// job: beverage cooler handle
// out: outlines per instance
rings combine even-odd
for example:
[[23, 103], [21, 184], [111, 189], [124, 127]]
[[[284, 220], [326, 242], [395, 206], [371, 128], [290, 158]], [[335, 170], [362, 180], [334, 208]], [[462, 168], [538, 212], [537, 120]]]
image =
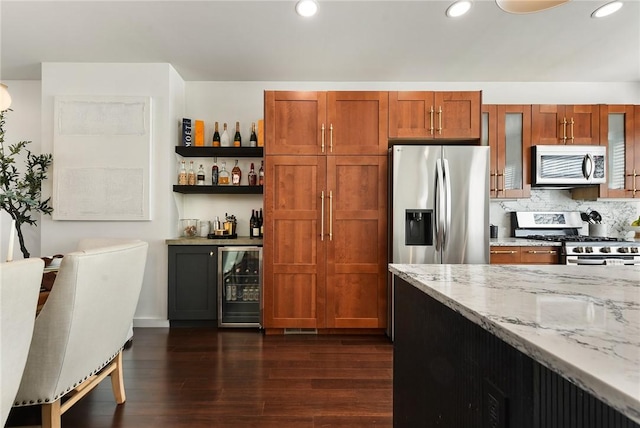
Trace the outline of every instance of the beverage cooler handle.
[[444, 204], [444, 188], [442, 160], [437, 158], [436, 163], [435, 192], [436, 198], [435, 228], [436, 236], [436, 251], [440, 251], [443, 243], [443, 238], [444, 226], [443, 222]]
[[583, 175], [586, 179], [590, 179], [593, 173], [594, 160], [592, 155], [591, 154], [587, 154], [583, 159], [582, 169], [583, 171]]
[[444, 227], [443, 237], [443, 241], [442, 245], [444, 251], [446, 249], [448, 241], [449, 233], [451, 226], [451, 189], [450, 172], [448, 160], [444, 158], [443, 162], [444, 166], [443, 176], [445, 188], [444, 187], [445, 210], [444, 214], [445, 218]]

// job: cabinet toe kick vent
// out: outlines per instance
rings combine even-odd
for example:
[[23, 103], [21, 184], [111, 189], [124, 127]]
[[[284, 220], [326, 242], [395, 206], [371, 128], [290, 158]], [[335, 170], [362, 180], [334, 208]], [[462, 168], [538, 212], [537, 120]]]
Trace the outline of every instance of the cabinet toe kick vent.
[[317, 336], [317, 329], [313, 328], [286, 328], [285, 327], [284, 332], [285, 335], [289, 334], [293, 335], [294, 334], [316, 334]]

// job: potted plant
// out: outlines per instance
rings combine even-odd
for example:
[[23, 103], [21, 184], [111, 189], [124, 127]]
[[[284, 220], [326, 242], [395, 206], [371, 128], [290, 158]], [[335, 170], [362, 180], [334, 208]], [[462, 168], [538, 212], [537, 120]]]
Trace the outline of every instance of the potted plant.
[[[36, 213], [49, 214], [54, 210], [50, 205], [50, 197], [42, 202], [41, 197], [42, 182], [46, 179], [47, 170], [52, 163], [52, 154], [46, 154], [35, 155], [26, 147], [32, 141], [23, 141], [10, 145], [5, 145], [4, 139], [5, 135], [4, 126], [5, 122], [4, 115], [10, 109], [0, 112], [0, 210], [6, 211], [14, 221], [21, 251], [24, 258], [29, 258], [30, 254], [25, 245], [22, 229], [23, 224], [37, 226], [37, 217], [33, 217]], [[18, 157], [25, 157], [25, 170], [21, 176], [16, 166]]]

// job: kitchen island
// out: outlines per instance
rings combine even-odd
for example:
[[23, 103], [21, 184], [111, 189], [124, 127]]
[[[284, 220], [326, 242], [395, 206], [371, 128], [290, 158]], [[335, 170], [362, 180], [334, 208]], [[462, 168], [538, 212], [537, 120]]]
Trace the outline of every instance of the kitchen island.
[[432, 426], [455, 427], [638, 427], [640, 420], [640, 268], [620, 266], [576, 266], [554, 265], [541, 266], [491, 265], [390, 265], [390, 271], [395, 275], [394, 300], [395, 322], [394, 358], [394, 427]]

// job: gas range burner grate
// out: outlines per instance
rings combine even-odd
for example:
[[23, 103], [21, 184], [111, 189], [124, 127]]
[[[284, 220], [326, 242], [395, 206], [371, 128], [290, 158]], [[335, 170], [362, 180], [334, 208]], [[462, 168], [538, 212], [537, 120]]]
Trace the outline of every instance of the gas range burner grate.
[[609, 237], [598, 237], [582, 235], [530, 235], [525, 237], [528, 239], [557, 242], [614, 242], [625, 241], [621, 238]]

